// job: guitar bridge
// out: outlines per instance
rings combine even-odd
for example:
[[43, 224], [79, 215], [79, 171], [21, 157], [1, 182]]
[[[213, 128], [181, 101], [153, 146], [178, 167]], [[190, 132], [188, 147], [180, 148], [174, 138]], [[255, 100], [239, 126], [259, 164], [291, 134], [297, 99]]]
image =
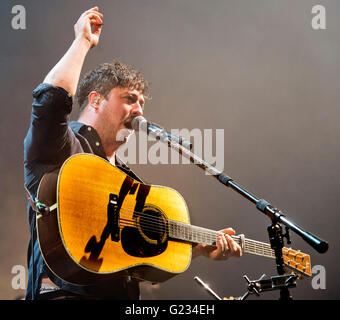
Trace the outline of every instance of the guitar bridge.
[[107, 210], [108, 220], [108, 225], [110, 232], [111, 236], [111, 240], [117, 242], [120, 240], [120, 236], [119, 232], [120, 228], [119, 223], [119, 219], [118, 200], [118, 196], [115, 194], [110, 194], [109, 197], [109, 201]]

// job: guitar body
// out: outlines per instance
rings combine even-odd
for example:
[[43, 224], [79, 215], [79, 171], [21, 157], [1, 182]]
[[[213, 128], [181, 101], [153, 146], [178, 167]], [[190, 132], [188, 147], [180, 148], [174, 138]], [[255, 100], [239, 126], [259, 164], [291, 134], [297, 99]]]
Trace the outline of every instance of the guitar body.
[[43, 257], [50, 270], [65, 281], [80, 285], [85, 285], [129, 275], [133, 277], [155, 282], [162, 282], [186, 270], [191, 263], [191, 243], [174, 241], [169, 238], [167, 221], [172, 220], [188, 224], [190, 223], [187, 205], [181, 195], [171, 188], [143, 184], [136, 181], [108, 162], [99, 157], [89, 154], [77, 154], [66, 160], [59, 172], [46, 174], [39, 185], [38, 199], [49, 206], [57, 203], [57, 208], [49, 213], [37, 216], [38, 237]]

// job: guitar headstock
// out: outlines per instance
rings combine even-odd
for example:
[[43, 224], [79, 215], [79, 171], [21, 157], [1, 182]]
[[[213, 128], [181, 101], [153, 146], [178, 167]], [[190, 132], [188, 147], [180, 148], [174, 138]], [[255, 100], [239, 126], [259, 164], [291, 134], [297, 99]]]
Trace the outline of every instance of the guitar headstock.
[[296, 271], [300, 274], [310, 277], [312, 274], [311, 267], [311, 263], [310, 256], [301, 252], [298, 250], [294, 250], [290, 248], [285, 248], [285, 246], [282, 250], [283, 257], [285, 265], [290, 268]]

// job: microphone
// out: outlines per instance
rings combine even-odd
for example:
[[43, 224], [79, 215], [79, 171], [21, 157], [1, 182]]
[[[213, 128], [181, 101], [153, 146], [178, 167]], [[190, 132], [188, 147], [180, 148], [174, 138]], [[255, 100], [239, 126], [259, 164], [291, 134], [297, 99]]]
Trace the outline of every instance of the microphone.
[[157, 139], [161, 139], [166, 142], [171, 141], [173, 141], [180, 144], [189, 149], [193, 148], [192, 147], [192, 144], [188, 141], [187, 141], [182, 138], [172, 134], [160, 126], [154, 123], [149, 122], [142, 116], [136, 116], [131, 122], [131, 127], [136, 131], [142, 130], [148, 134], [153, 136]]

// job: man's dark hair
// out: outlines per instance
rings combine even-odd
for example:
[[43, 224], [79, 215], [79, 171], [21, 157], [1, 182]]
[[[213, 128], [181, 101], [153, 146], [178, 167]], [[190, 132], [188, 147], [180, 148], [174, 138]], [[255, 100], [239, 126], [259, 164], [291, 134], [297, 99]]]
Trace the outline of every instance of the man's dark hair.
[[115, 60], [113, 63], [104, 63], [95, 69], [87, 73], [78, 85], [77, 94], [77, 98], [80, 110], [79, 111], [79, 115], [88, 104], [88, 96], [91, 91], [96, 91], [106, 99], [111, 90], [116, 87], [135, 89], [139, 91], [148, 99], [148, 84], [141, 73], [132, 67]]

